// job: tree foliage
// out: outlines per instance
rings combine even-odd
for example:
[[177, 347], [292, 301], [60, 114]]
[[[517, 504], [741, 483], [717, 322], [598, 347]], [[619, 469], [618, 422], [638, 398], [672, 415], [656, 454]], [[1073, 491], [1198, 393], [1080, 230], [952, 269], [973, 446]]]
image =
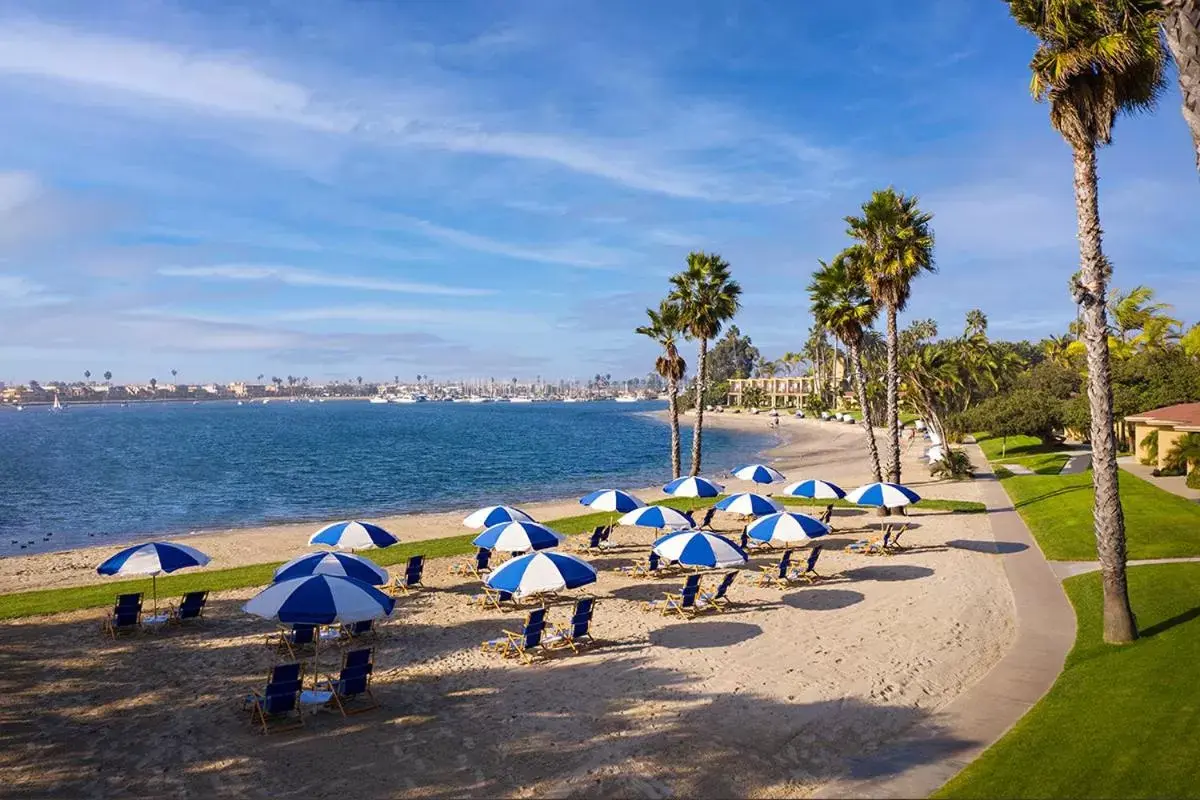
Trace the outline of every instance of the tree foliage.
[[754, 346], [750, 337], [742, 334], [737, 325], [731, 325], [720, 340], [714, 345], [708, 356], [709, 364], [708, 368], [710, 380], [716, 383], [723, 382], [736, 378], [747, 378], [751, 376], [756, 364], [762, 359], [759, 350]]

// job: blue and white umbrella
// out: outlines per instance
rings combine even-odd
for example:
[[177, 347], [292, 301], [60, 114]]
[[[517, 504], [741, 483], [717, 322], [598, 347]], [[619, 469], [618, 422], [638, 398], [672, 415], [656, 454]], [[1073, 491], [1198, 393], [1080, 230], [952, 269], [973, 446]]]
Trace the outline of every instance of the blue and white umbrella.
[[305, 555], [288, 562], [277, 569], [274, 575], [274, 582], [320, 574], [352, 578], [376, 586], [387, 584], [388, 573], [370, 560], [354, 554], [335, 552], [319, 552]]
[[373, 586], [351, 578], [328, 575], [311, 575], [277, 582], [263, 590], [243, 606], [243, 611], [268, 619], [275, 619], [282, 623], [322, 625], [354, 623], [390, 615], [396, 601]]
[[747, 559], [746, 553], [735, 543], [724, 537], [708, 532], [690, 530], [665, 535], [654, 543], [653, 549], [661, 558], [687, 566], [716, 568], [745, 563]]
[[754, 493], [738, 493], [727, 497], [716, 503], [715, 507], [719, 510], [744, 516], [759, 516], [781, 511], [782, 507], [775, 501], [765, 496]]
[[848, 494], [846, 499], [859, 505], [895, 508], [918, 502], [921, 498], [913, 491], [901, 484], [886, 483], [872, 483], [859, 487]]
[[536, 552], [514, 558], [497, 568], [485, 579], [487, 587], [512, 593], [519, 596], [570, 589], [596, 582], [598, 573], [588, 562], [574, 555], [556, 552]]
[[534, 522], [533, 518], [525, 512], [517, 508], [503, 505], [496, 505], [479, 509], [468, 516], [463, 521], [464, 526], [470, 528], [485, 528], [505, 522]]
[[209, 556], [189, 546], [165, 542], [152, 542], [128, 547], [111, 556], [97, 567], [97, 572], [102, 575], [152, 575], [153, 613], [157, 617], [157, 604], [156, 575], [163, 573], [170, 573], [180, 569], [207, 565], [211, 560]]
[[617, 522], [621, 525], [647, 527], [656, 528], [689, 528], [694, 526], [694, 521], [686, 515], [668, 506], [653, 505], [633, 510], [621, 517]]
[[521, 552], [546, 549], [556, 547], [564, 539], [561, 535], [538, 523], [524, 522], [510, 522], [491, 526], [480, 534], [473, 540], [473, 544], [477, 547], [506, 552]]
[[605, 511], [619, 513], [625, 513], [642, 507], [646, 504], [638, 498], [624, 491], [613, 489], [592, 492], [579, 499], [581, 504], [599, 511]]
[[836, 484], [816, 479], [809, 479], [790, 484], [782, 490], [781, 494], [788, 496], [801, 497], [817, 499], [840, 499], [846, 497], [846, 492]]
[[736, 467], [732, 471], [732, 475], [741, 480], [764, 484], [769, 484], [774, 482], [786, 480], [785, 476], [777, 470], [763, 464], [748, 464]]
[[719, 496], [724, 490], [723, 486], [707, 479], [698, 476], [678, 478], [663, 486], [663, 492], [674, 496], [703, 498]]
[[337, 548], [351, 550], [377, 547], [381, 548], [390, 546], [398, 543], [398, 538], [381, 527], [370, 523], [358, 521], [344, 521], [331, 524], [317, 531], [309, 540], [310, 545], [319, 544]]
[[756, 520], [745, 529], [748, 537], [765, 542], [774, 542], [782, 544], [801, 544], [812, 539], [827, 535], [830, 531], [827, 525], [812, 517], [803, 514], [791, 512], [780, 512], [762, 517]]

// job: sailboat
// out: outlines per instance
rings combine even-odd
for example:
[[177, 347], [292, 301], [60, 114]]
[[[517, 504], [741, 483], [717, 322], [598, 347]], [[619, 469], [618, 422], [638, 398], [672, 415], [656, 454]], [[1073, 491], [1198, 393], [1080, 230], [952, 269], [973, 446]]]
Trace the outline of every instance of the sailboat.
[[52, 406], [50, 410], [54, 412], [59, 412], [63, 411], [63, 407], [60, 402], [58, 393], [57, 392], [54, 394], [54, 398]]

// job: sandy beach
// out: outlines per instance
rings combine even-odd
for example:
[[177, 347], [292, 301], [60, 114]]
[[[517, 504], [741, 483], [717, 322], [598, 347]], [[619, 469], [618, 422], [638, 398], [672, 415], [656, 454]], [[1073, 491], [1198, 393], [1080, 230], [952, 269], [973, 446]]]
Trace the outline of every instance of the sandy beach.
[[[847, 758], [868, 751], [938, 709], [987, 672], [1013, 640], [1012, 597], [997, 556], [985, 552], [992, 537], [987, 515], [913, 511], [907, 550], [893, 556], [863, 556], [839, 549], [881, 522], [873, 513], [838, 510], [818, 570], [833, 577], [812, 587], [758, 588], [753, 579], [779, 553], [757, 555], [734, 583], [732, 609], [689, 621], [641, 611], [641, 603], [678, 589], [682, 579], [631, 579], [614, 569], [646, 555], [653, 532], [619, 528], [615, 549], [591, 560], [600, 571], [594, 645], [578, 656], [562, 650], [528, 667], [479, 651], [479, 642], [520, 626], [521, 613], [479, 609], [466, 603], [479, 582], [450, 575], [451, 560], [434, 560], [426, 570], [427, 590], [402, 599], [375, 644], [377, 710], [344, 719], [334, 711], [310, 715], [303, 730], [266, 737], [254, 733], [240, 708], [242, 695], [261, 684], [275, 654], [262, 643], [271, 625], [239, 611], [253, 589], [217, 593], [204, 625], [112, 641], [98, 633], [99, 609], [0, 623], [0, 720], [7, 746], [0, 750], [0, 775], [7, 796], [303, 797], [611, 796], [791, 797], [805, 794], [842, 772]], [[765, 455], [790, 478], [819, 477], [850, 485], [869, 479], [860, 427], [781, 418], [780, 446]], [[302, 553], [313, 524], [198, 535], [187, 540], [213, 556], [213, 567], [282, 559]], [[95, 549], [0, 560], [1, 591], [91, 582], [101, 552]], [[405, 542], [465, 532], [457, 512], [384, 520]], [[978, 499], [975, 484], [930, 481], [915, 444], [906, 455], [906, 482], [927, 497]], [[722, 414], [705, 418], [710, 425], [765, 431], [769, 417]], [[545, 520], [581, 512], [573, 499], [526, 507]], [[550, 611], [551, 620], [566, 621], [572, 598], [566, 594]], [[337, 653], [324, 655], [322, 673], [336, 669]], [[740, 530], [740, 522], [718, 515], [716, 526]], [[733, 465], [711, 465], [715, 475]]]

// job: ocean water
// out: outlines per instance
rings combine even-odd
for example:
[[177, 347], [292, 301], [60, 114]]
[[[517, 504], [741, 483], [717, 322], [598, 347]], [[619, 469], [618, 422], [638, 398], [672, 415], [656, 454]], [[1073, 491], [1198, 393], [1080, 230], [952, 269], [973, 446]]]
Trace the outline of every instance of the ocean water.
[[[266, 405], [226, 402], [75, 406], [57, 414], [42, 406], [0, 413], [0, 556], [119, 542], [140, 536], [269, 523], [442, 510], [570, 496], [596, 488], [649, 486], [669, 479], [668, 427], [645, 412], [663, 408], [666, 403], [388, 404], [346, 401], [275, 403]], [[720, 474], [771, 445], [772, 436], [705, 430], [705, 474]], [[689, 453], [690, 430], [684, 426], [684, 459]]]

